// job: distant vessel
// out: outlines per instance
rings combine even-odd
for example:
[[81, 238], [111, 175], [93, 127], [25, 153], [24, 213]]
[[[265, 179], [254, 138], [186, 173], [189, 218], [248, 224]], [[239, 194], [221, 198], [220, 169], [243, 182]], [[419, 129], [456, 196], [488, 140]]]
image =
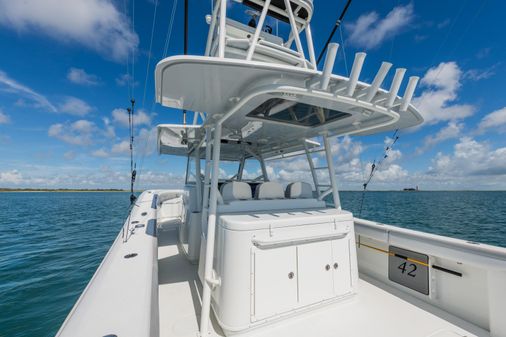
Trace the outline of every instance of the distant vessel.
[[[329, 138], [348, 134], [366, 135], [418, 125], [423, 119], [411, 102], [418, 78], [410, 77], [401, 98], [398, 94], [406, 69], [397, 69], [388, 91], [380, 88], [392, 64], [384, 61], [370, 84], [358, 81], [366, 54], [357, 52], [349, 77], [332, 74], [338, 45], [330, 44], [322, 71], [317, 69], [310, 26], [313, 9], [312, 0], [243, 0], [242, 4], [261, 12], [257, 20], [247, 25], [227, 17], [227, 0], [217, 0], [209, 22], [210, 27], [204, 56], [174, 56], [161, 60], [156, 67], [156, 98], [163, 106], [195, 112], [192, 125], [159, 125], [157, 142], [159, 154], [187, 157], [186, 185], [180, 189], [145, 191], [135, 200], [124, 226], [98, 269], [58, 332], [58, 336], [178, 337], [183, 336], [291, 337], [362, 336], [389, 337], [439, 337], [506, 336], [506, 249], [396, 227], [357, 218], [341, 207]], [[311, 182], [295, 181], [285, 187], [271, 179], [265, 161], [292, 158], [298, 154], [306, 158], [311, 175]], [[292, 31], [285, 40], [264, 25], [267, 16], [285, 23]], [[224, 178], [220, 164], [224, 161], [235, 163], [237, 171], [231, 178]], [[246, 174], [245, 165], [254, 162], [259, 169], [256, 177]], [[331, 206], [323, 199], [332, 196]]]
[[417, 185], [415, 188], [404, 188], [403, 191], [419, 191], [419, 189]]

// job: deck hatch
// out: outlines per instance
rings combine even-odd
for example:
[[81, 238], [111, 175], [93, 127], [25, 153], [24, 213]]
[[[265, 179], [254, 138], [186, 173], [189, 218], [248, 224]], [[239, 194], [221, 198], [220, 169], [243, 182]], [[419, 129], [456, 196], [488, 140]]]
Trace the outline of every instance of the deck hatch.
[[351, 116], [351, 114], [340, 111], [288, 100], [280, 98], [272, 98], [265, 101], [246, 116], [260, 119], [298, 125], [298, 126], [315, 127], [322, 125], [341, 119]]

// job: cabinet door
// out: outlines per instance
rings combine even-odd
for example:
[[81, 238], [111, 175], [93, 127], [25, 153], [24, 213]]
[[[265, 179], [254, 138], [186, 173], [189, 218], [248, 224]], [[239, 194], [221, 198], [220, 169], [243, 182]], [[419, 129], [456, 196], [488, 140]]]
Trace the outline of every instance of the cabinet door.
[[302, 305], [307, 305], [331, 298], [333, 295], [333, 280], [332, 257], [332, 246], [331, 241], [324, 241], [308, 244], [304, 244], [297, 247], [297, 253], [299, 276], [298, 274], [299, 290], [299, 303]]
[[350, 240], [347, 238], [337, 240], [332, 240], [332, 256], [333, 260], [331, 265], [332, 267], [334, 279], [334, 291], [335, 295], [342, 295], [350, 292], [351, 288], [351, 277], [350, 250]]
[[254, 249], [254, 288], [253, 299], [254, 303], [253, 314], [253, 320], [257, 320], [272, 316], [295, 308], [297, 304], [297, 281], [296, 248], [295, 246], [270, 249]]

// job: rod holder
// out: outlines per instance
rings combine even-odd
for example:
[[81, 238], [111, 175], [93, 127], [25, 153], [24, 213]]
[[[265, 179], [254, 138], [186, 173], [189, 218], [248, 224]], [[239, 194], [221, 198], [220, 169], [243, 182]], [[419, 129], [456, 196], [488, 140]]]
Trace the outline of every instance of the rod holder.
[[368, 89], [367, 93], [363, 100], [369, 103], [376, 94], [381, 84], [384, 80], [388, 72], [392, 66], [392, 63], [386, 62], [382, 62], [382, 63], [373, 81]]
[[387, 100], [385, 106], [390, 109], [393, 105], [399, 91], [403, 78], [405, 74], [406, 70], [405, 68], [400, 68], [396, 69], [394, 77], [389, 91]]
[[415, 76], [410, 76], [409, 81], [400, 106], [399, 111], [402, 112], [406, 111], [412, 99], [417, 84], [419, 80], [419, 77]]
[[359, 52], [355, 54], [355, 57], [351, 72], [349, 79], [347, 88], [346, 93], [347, 96], [352, 96], [354, 92], [357, 85], [358, 79], [363, 66], [364, 61], [367, 54], [363, 52]]
[[330, 43], [328, 46], [327, 52], [323, 69], [321, 82], [320, 87], [321, 90], [326, 90], [328, 87], [330, 80], [337, 53], [338, 47], [339, 49], [339, 44], [335, 43]]

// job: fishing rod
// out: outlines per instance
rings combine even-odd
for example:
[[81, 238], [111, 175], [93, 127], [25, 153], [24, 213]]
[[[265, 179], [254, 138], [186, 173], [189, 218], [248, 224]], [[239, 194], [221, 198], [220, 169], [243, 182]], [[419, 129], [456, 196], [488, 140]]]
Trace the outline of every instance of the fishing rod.
[[340, 26], [343, 19], [352, 1], [353, 0], [348, 0], [344, 8], [334, 26], [324, 46], [319, 55], [317, 60], [317, 64], [319, 64], [324, 54], [328, 47], [328, 46], [332, 39], [335, 33]]

